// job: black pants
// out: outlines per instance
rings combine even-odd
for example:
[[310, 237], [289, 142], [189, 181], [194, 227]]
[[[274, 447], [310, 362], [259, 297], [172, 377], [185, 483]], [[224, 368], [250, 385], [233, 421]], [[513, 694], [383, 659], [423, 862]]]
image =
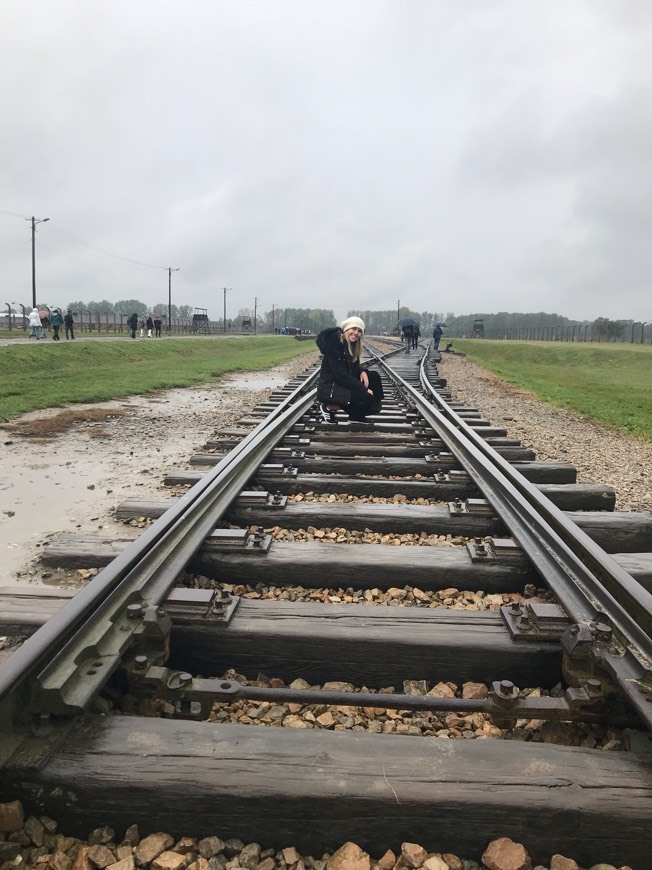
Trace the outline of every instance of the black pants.
[[369, 371], [369, 389], [372, 390], [373, 394], [358, 392], [352, 393], [352, 402], [341, 409], [349, 415], [350, 420], [359, 422], [364, 421], [368, 414], [377, 414], [380, 410], [384, 396], [380, 374], [375, 371]]
[[59, 333], [60, 325], [53, 325], [53, 340], [60, 340]]
[[69, 338], [73, 339], [75, 338], [74, 333], [73, 327], [71, 326], [65, 326], [66, 336], [67, 341]]
[[156, 325], [155, 328], [155, 337], [161, 337], [161, 326]]

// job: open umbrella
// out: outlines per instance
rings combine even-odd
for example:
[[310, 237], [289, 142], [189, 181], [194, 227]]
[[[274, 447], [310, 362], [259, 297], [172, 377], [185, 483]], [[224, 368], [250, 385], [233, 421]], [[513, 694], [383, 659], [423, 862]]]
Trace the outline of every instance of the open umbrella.
[[408, 317], [401, 317], [397, 322], [397, 326], [402, 327], [412, 325], [412, 326], [417, 325], [417, 321], [412, 318]]
[[443, 323], [436, 323], [435, 326], [438, 327], [443, 328], [447, 328], [447, 324]]

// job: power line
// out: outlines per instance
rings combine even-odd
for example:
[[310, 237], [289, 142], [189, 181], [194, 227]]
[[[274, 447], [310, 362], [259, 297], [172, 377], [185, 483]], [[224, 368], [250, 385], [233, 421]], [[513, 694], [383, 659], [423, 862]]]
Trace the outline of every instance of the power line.
[[[140, 266], [168, 271], [169, 267], [162, 266], [144, 262], [122, 256], [86, 242], [73, 234], [58, 227], [54, 231], [76, 242], [84, 247], [110, 257], [129, 263]], [[191, 284], [215, 291], [222, 289], [221, 288], [184, 278], [181, 282]], [[0, 209], [0, 214], [3, 214], [29, 220], [32, 219], [23, 215]]]
[[69, 238], [87, 248], [98, 252], [110, 257], [133, 264], [149, 268], [161, 269], [167, 271], [168, 267], [165, 267], [128, 258], [122, 256], [105, 250], [96, 246], [90, 244], [80, 239], [74, 235], [57, 227], [56, 232], [57, 232]]
[[2, 214], [19, 218], [29, 220], [30, 218], [31, 217], [9, 211], [0, 209], [0, 214]]

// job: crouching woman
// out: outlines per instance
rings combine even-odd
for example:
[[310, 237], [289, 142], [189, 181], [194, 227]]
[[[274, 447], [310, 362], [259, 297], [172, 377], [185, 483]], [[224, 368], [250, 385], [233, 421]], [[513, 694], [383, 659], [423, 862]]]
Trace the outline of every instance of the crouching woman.
[[317, 393], [318, 400], [329, 413], [340, 409], [347, 413], [351, 421], [365, 422], [367, 414], [377, 414], [380, 410], [383, 397], [382, 383], [378, 372], [370, 371], [361, 364], [362, 350], [362, 339], [365, 327], [362, 319], [358, 317], [349, 317], [341, 323], [340, 327], [328, 328], [319, 333], [315, 343], [323, 355]]

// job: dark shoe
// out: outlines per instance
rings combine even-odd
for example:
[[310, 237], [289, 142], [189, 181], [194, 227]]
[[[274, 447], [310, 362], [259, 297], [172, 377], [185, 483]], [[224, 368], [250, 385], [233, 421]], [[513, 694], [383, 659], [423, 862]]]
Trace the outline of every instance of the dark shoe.
[[322, 414], [324, 422], [327, 422], [333, 424], [337, 424], [336, 410], [340, 410], [337, 408], [334, 410], [324, 404], [319, 407], [321, 407]]

